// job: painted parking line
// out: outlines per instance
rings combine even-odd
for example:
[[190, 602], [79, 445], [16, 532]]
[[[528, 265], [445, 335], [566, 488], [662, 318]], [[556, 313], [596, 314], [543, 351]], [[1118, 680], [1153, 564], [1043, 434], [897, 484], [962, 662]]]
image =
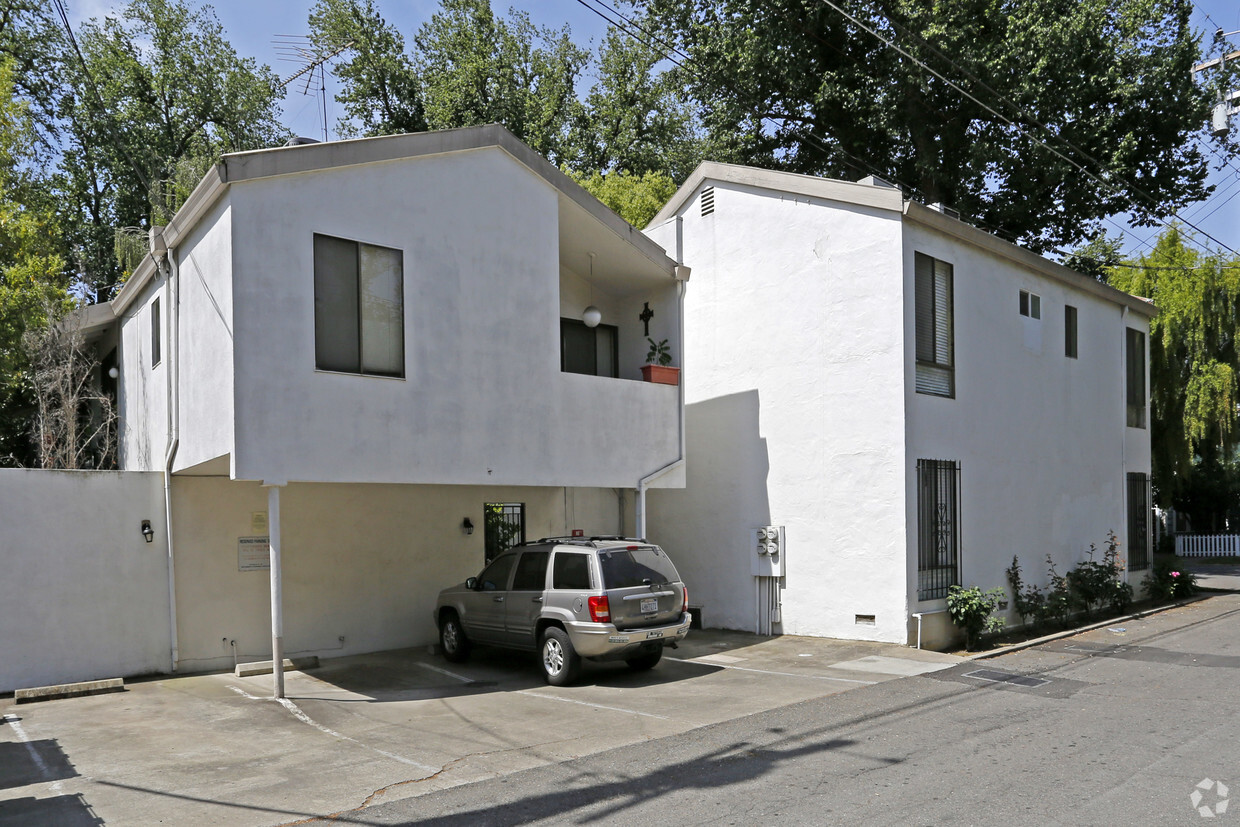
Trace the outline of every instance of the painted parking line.
[[226, 684], [229, 689], [251, 700], [267, 701], [275, 700], [284, 707], [300, 721], [330, 736], [350, 742], [383, 756], [401, 763], [434, 773], [438, 772], [443, 768], [430, 766], [412, 760], [374, 747], [331, 729], [315, 721], [307, 715], [294, 703], [286, 698], [276, 699], [255, 696], [238, 687]]
[[[20, 719], [11, 715], [0, 716], [0, 721], [8, 724], [16, 735], [19, 742], [23, 744], [40, 773], [45, 778], [50, 778], [52, 774], [43, 759], [20, 723]], [[50, 789], [54, 792], [59, 792], [61, 788], [61, 781], [54, 781]]]
[[664, 716], [628, 709], [604, 705], [542, 693], [531, 690], [516, 690], [516, 694], [524, 695], [548, 700], [552, 700], [606, 710], [653, 718], [663, 720], [669, 720]]
[[703, 666], [769, 675], [842, 682], [865, 685], [875, 685], [878, 681], [872, 681], [853, 679], [848, 679], [829, 676], [792, 673], [757, 669], [749, 667], [743, 667], [698, 659], [686, 659], [664, 656], [664, 660]]
[[465, 683], [475, 683], [475, 680], [433, 665], [418, 661], [416, 665], [435, 672], [452, 678]]

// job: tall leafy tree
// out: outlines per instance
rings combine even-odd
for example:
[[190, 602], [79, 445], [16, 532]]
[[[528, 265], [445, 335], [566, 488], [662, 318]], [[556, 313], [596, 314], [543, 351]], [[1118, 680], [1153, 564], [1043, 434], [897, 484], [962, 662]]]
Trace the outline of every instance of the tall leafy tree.
[[193, 7], [180, 0], [131, 0], [120, 15], [82, 25], [70, 63], [72, 88], [63, 100], [61, 112], [68, 139], [64, 149], [65, 187], [74, 207], [73, 240], [81, 254], [81, 277], [97, 299], [107, 299], [122, 276], [111, 253], [116, 228], [166, 222], [174, 208], [166, 183], [185, 159], [214, 159], [221, 153], [278, 144], [286, 134], [277, 121], [280, 86], [272, 71], [236, 54], [209, 6]]
[[1234, 495], [1240, 488], [1240, 469], [1236, 468], [1235, 453], [1240, 437], [1238, 406], [1240, 386], [1240, 260], [1202, 254], [1189, 247], [1179, 229], [1173, 227], [1163, 234], [1150, 254], [1131, 264], [1110, 268], [1107, 280], [1119, 289], [1152, 299], [1161, 311], [1151, 324], [1149, 351], [1153, 479], [1161, 505], [1174, 505], [1191, 513], [1198, 528], [1221, 527], [1221, 519], [1235, 506]]
[[571, 172], [567, 174], [596, 198], [635, 227], [644, 227], [675, 194], [676, 184], [668, 174], [651, 170], [639, 175], [622, 169], [609, 172], [595, 172], [589, 175]]
[[[1130, 211], [1143, 223], [1207, 195], [1207, 163], [1191, 138], [1201, 132], [1209, 111], [1209, 95], [1194, 85], [1190, 71], [1200, 46], [1188, 23], [1192, 5], [1182, 0], [968, 0], [930, 3], [910, 0], [634, 0], [668, 39], [690, 56], [692, 91], [703, 107], [707, 128], [730, 160], [853, 179], [872, 172], [902, 184], [918, 199], [946, 204], [982, 226], [1037, 250], [1072, 244], [1094, 235], [1103, 216]], [[882, 37], [933, 69], [929, 70], [878, 39]]]

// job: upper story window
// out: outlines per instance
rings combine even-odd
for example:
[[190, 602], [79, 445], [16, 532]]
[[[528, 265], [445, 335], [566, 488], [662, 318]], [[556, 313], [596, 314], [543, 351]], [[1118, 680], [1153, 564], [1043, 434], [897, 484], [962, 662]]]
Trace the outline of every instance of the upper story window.
[[404, 377], [403, 253], [399, 250], [316, 234], [314, 240], [315, 335], [316, 368], [324, 370], [397, 377]]
[[161, 321], [160, 298], [156, 297], [152, 302], [150, 312], [151, 336], [151, 364], [152, 368], [158, 365], [161, 361]]
[[1040, 296], [1022, 289], [1019, 293], [1019, 311], [1020, 315], [1034, 319], [1041, 319], [1041, 303]]
[[611, 325], [600, 324], [592, 329], [579, 320], [561, 317], [561, 371], [597, 376], [618, 377], [618, 328]]
[[1145, 340], [1144, 332], [1130, 328], [1126, 328], [1126, 422], [1128, 427], [1146, 428]]
[[915, 253], [915, 328], [916, 350], [916, 392], [949, 397], [954, 397], [953, 271], [952, 265], [921, 253]]
[[1065, 322], [1064, 326], [1065, 334], [1065, 356], [1073, 359], [1078, 358], [1078, 312], [1076, 307], [1069, 305], [1065, 305]]

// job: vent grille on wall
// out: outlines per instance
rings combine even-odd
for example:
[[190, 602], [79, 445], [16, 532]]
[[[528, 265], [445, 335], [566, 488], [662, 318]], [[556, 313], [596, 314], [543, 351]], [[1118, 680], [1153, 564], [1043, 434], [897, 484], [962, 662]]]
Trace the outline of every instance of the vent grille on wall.
[[701, 200], [701, 213], [702, 217], [713, 214], [715, 207], [714, 190], [713, 185], [702, 189]]

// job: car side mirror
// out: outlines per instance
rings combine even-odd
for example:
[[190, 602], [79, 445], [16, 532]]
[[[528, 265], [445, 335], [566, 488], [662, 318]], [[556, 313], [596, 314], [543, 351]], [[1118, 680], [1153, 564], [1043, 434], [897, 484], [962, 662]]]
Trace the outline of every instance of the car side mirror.
[[468, 590], [478, 590], [478, 577], [470, 577], [465, 581], [465, 585]]

